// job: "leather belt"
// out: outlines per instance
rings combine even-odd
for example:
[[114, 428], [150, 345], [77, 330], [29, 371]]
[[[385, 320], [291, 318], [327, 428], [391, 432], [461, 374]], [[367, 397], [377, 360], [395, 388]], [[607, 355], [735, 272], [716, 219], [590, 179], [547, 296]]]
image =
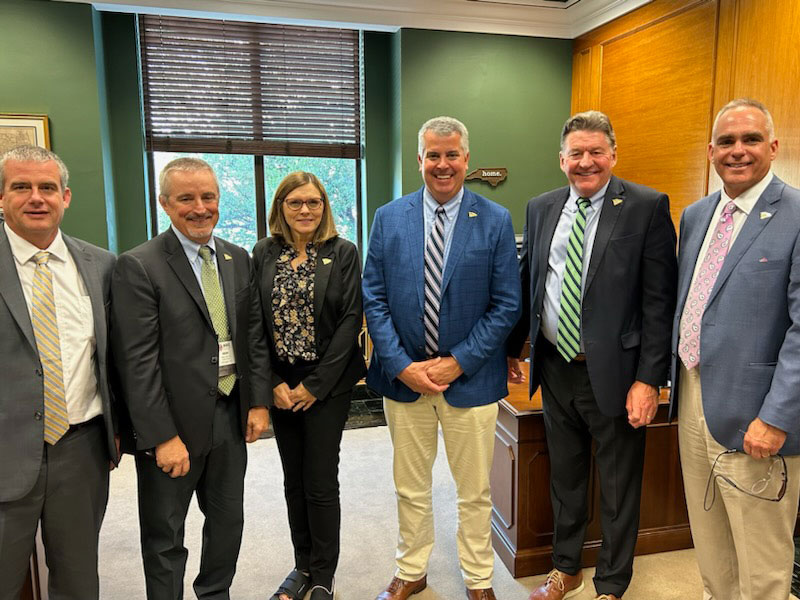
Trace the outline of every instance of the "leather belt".
[[94, 417], [84, 422], [70, 425], [65, 435], [73, 433], [83, 428], [91, 425], [98, 424], [102, 421], [103, 417], [102, 414]]

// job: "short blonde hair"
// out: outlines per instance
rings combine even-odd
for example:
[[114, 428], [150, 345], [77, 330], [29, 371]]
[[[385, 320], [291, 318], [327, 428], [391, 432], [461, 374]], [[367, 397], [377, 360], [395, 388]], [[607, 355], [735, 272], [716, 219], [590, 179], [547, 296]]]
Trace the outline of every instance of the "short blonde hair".
[[323, 211], [320, 223], [313, 235], [312, 242], [318, 246], [330, 239], [338, 236], [333, 217], [328, 195], [322, 183], [313, 173], [302, 171], [295, 171], [285, 176], [276, 189], [269, 214], [268, 223], [271, 235], [278, 238], [282, 238], [285, 242], [293, 243], [294, 241], [291, 229], [285, 219], [281, 206], [288, 195], [296, 189], [310, 183], [314, 185], [320, 193], [323, 204]]

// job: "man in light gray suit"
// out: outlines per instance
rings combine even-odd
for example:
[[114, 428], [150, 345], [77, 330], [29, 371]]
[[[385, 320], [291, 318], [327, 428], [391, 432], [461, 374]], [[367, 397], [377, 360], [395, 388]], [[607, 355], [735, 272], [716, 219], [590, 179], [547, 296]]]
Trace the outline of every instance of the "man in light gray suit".
[[800, 492], [800, 305], [800, 191], [784, 183], [770, 171], [778, 146], [770, 113], [760, 102], [741, 98], [725, 105], [715, 119], [708, 155], [724, 187], [690, 206], [682, 214], [680, 231], [678, 304], [673, 326], [672, 389], [671, 415], [678, 411], [680, 452], [691, 528], [707, 600], [786, 600], [789, 596], [794, 553], [793, 535]]
[[0, 224], [0, 459], [0, 600], [17, 600], [24, 582], [40, 521], [49, 572], [49, 598], [90, 600], [99, 598], [97, 566], [98, 537], [107, 502], [109, 461], [117, 462], [111, 395], [107, 375], [107, 308], [114, 254], [61, 233], [60, 224], [71, 199], [66, 165], [53, 153], [38, 147], [20, 146], [0, 155], [0, 199], [4, 207], [5, 224]]

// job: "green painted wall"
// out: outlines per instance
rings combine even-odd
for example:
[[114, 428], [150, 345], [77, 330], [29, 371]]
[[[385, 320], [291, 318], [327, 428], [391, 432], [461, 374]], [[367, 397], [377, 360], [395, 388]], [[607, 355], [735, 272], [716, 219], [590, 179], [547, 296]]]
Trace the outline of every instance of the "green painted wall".
[[114, 214], [106, 211], [106, 167], [103, 156], [104, 145], [100, 85], [98, 74], [99, 63], [95, 51], [95, 22], [90, 5], [32, 0], [4, 0], [0, 5], [0, 38], [3, 42], [0, 63], [0, 112], [48, 114], [49, 118], [52, 149], [64, 160], [70, 170], [73, 201], [66, 213], [62, 227], [65, 232], [104, 247], [109, 247], [108, 225], [113, 223]]
[[528, 198], [566, 183], [558, 164], [560, 130], [570, 111], [572, 42], [567, 40], [407, 29], [398, 33], [400, 50], [400, 122], [402, 141], [398, 148], [402, 154], [402, 191], [407, 194], [423, 185], [416, 160], [418, 128], [429, 118], [440, 115], [453, 116], [464, 122], [470, 133], [470, 170], [479, 167], [507, 167], [508, 179], [495, 188], [481, 181], [467, 182], [468, 188], [506, 206], [512, 214], [515, 230], [521, 234], [524, 224], [524, 209]]

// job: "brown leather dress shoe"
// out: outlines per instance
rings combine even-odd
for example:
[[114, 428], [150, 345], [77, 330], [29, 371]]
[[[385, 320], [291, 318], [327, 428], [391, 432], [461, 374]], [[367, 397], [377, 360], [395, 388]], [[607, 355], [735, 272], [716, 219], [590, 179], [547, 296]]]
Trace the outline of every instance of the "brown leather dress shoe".
[[578, 594], [583, 590], [584, 586], [582, 571], [580, 571], [575, 575], [569, 575], [554, 568], [548, 575], [544, 583], [533, 591], [529, 597], [529, 600], [564, 600]]
[[386, 589], [377, 596], [376, 600], [405, 600], [411, 596], [420, 592], [425, 589], [427, 585], [425, 575], [417, 581], [407, 581], [394, 577]]
[[496, 597], [494, 593], [492, 588], [485, 588], [481, 589], [466, 589], [466, 597], [470, 600], [496, 600]]

